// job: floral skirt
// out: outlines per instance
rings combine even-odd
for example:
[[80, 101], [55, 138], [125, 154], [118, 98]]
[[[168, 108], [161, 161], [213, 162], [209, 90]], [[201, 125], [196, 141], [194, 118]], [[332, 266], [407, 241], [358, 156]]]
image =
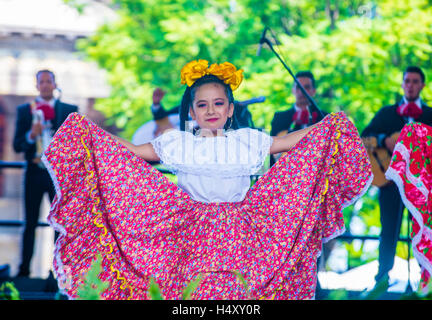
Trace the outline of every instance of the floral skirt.
[[195, 201], [184, 191], [158, 171], [112, 138], [104, 131], [78, 113], [69, 116], [57, 133], [45, 154], [44, 159], [56, 187], [56, 196], [49, 215], [49, 222], [60, 234], [55, 246], [54, 261], [54, 272], [65, 293], [71, 298], [76, 298], [85, 274], [99, 254], [103, 257], [100, 278], [110, 284], [101, 296], [105, 299], [149, 299], [148, 290], [151, 277], [158, 284], [164, 299], [181, 299], [184, 288], [199, 276], [202, 280], [190, 298], [197, 299], [313, 299], [315, 294], [317, 262], [323, 242], [339, 235], [344, 232], [344, 222], [341, 210], [352, 203], [366, 191], [372, 180], [371, 168], [366, 151], [355, 127], [343, 113], [330, 114], [253, 184], [243, 201], [231, 203], [204, 203]]
[[432, 163], [432, 127], [419, 123], [414, 123], [405, 126], [401, 133], [394, 151], [390, 166], [386, 173], [386, 177], [394, 181], [397, 185], [403, 201], [413, 217], [413, 227], [411, 235], [413, 251], [414, 255], [421, 267], [422, 271], [420, 286], [421, 290], [425, 290], [430, 280], [432, 272]]

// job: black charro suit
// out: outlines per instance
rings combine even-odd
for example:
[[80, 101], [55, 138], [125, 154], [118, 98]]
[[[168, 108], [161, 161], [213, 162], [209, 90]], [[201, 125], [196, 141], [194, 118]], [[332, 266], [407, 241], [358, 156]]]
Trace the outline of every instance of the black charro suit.
[[[379, 188], [379, 197], [381, 229], [379, 249], [379, 267], [378, 272], [375, 278], [378, 281], [387, 276], [389, 271], [393, 268], [397, 242], [399, 237], [404, 207], [399, 191], [395, 183], [390, 183], [383, 187]], [[398, 106], [404, 102], [403, 100], [398, 103], [382, 107], [363, 131], [361, 137], [376, 137], [378, 142], [378, 147], [385, 147], [384, 141], [386, 137], [391, 136], [393, 133], [400, 132], [407, 122], [408, 124], [409, 118], [400, 116], [396, 111]], [[414, 121], [432, 126], [432, 109], [422, 102], [422, 115]]]
[[[31, 130], [33, 117], [32, 118], [31, 104], [27, 103], [17, 107], [17, 112], [15, 132], [13, 142], [13, 147], [16, 153], [24, 152], [24, 156], [26, 161], [26, 167], [24, 177], [24, 192], [25, 226], [22, 244], [21, 263], [19, 273], [22, 276], [29, 276], [30, 264], [33, 253], [34, 247], [35, 230], [39, 217], [39, 212], [42, 199], [45, 192], [47, 192], [51, 201], [53, 200], [55, 193], [52, 181], [46, 169], [40, 167], [32, 161], [36, 156], [36, 143], [30, 143], [27, 139], [27, 133]], [[69, 114], [78, 111], [78, 107], [74, 105], [64, 103], [56, 99], [54, 106], [55, 118], [50, 122], [55, 133], [64, 121], [65, 121]]]
[[[403, 101], [395, 104], [382, 107], [377, 113], [366, 128], [362, 132], [361, 136], [366, 137], [373, 136], [377, 137], [380, 146], [383, 146], [383, 141], [384, 137], [389, 136], [396, 132], [400, 132], [404, 126], [404, 125], [408, 123], [408, 118], [398, 115], [396, 110], [399, 105], [403, 103]], [[423, 112], [421, 116], [414, 121], [423, 123], [428, 125], [432, 125], [432, 108], [427, 106], [423, 101], [422, 104], [422, 108]]]

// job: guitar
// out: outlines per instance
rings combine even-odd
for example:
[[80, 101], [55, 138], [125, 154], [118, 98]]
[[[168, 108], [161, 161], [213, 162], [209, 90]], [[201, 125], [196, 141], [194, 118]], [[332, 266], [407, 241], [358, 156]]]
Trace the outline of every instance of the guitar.
[[[363, 137], [362, 139], [368, 154], [374, 176], [372, 183], [373, 186], [382, 187], [390, 183], [391, 181], [386, 179], [385, 174], [390, 164], [392, 155], [388, 149], [384, 147], [378, 147], [377, 139], [374, 137]], [[400, 132], [394, 132], [390, 137], [395, 143], [399, 139]]]

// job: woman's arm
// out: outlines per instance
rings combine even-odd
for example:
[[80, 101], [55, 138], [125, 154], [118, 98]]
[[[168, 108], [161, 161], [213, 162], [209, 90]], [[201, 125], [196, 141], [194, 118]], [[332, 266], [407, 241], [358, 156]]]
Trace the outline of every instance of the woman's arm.
[[135, 145], [128, 141], [117, 136], [110, 134], [111, 137], [123, 145], [131, 151], [143, 159], [148, 162], [156, 162], [160, 161], [160, 159], [154, 150], [153, 145], [150, 143], [143, 144], [139, 145]]
[[292, 132], [282, 136], [275, 136], [271, 138], [273, 138], [273, 142], [270, 149], [270, 154], [275, 154], [288, 151], [293, 147], [309, 132], [318, 124], [313, 125], [303, 129]]

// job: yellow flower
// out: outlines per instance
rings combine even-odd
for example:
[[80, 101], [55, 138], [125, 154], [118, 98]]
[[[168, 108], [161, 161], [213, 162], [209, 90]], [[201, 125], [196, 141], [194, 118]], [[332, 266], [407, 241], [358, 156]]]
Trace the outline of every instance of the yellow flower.
[[198, 79], [202, 77], [207, 74], [208, 65], [208, 61], [201, 59], [200, 58], [197, 62], [196, 60], [190, 62], [183, 67], [181, 71], [181, 83], [190, 86]]
[[218, 65], [218, 67], [224, 79], [230, 78], [232, 74], [236, 72], [236, 67], [232, 64], [228, 62], [224, 62], [224, 63]]
[[208, 61], [199, 59], [201, 60], [196, 61], [196, 60], [190, 62], [183, 67], [181, 71], [181, 83], [186, 84], [190, 87], [195, 81], [204, 76], [210, 74], [216, 76], [226, 84], [230, 86], [232, 90], [237, 89], [243, 79], [243, 70], [239, 70], [232, 64], [228, 62], [225, 62], [221, 64], [213, 64], [208, 68]]
[[237, 68], [232, 64], [228, 62], [225, 62], [221, 64], [212, 64], [209, 68], [209, 74], [212, 74], [216, 76], [220, 79], [226, 84], [230, 85], [232, 90], [234, 90], [238, 88], [243, 79], [243, 70], [237, 70]]
[[243, 79], [243, 69], [242, 71], [241, 69], [234, 72], [229, 79], [228, 79], [224, 82], [228, 84], [232, 87], [231, 88], [233, 91], [237, 89], [241, 83]]

